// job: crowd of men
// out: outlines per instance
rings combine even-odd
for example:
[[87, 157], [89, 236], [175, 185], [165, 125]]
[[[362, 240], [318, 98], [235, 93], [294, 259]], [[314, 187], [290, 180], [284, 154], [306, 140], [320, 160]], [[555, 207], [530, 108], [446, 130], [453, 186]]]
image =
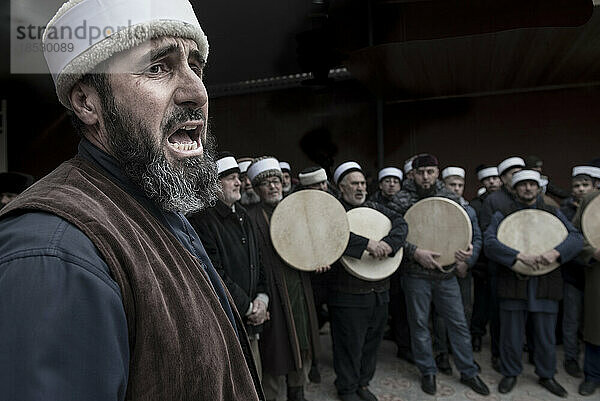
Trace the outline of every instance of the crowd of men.
[[[240, 280], [245, 286], [244, 302], [237, 308], [248, 316], [249, 332], [254, 333], [259, 326], [257, 362], [263, 357], [263, 384], [267, 400], [287, 391], [288, 400], [303, 400], [303, 387], [307, 378], [319, 382], [317, 329], [324, 323], [319, 314], [327, 315], [331, 329], [336, 388], [341, 400], [377, 400], [368, 387], [376, 368], [376, 353], [388, 322], [398, 347], [398, 356], [416, 365], [422, 374], [421, 387], [425, 393], [436, 395], [436, 373], [452, 374], [450, 355], [461, 375], [461, 381], [479, 394], [489, 395], [488, 388], [478, 375], [480, 368], [472, 356], [481, 350], [481, 340], [489, 320], [493, 366], [503, 377], [498, 387], [500, 393], [510, 393], [522, 371], [521, 357], [525, 344], [541, 384], [555, 395], [566, 397], [567, 391], [554, 379], [557, 364], [555, 332], [560, 332], [564, 346], [564, 368], [573, 377], [584, 377], [579, 363], [580, 333], [583, 326], [584, 261], [576, 259], [583, 247], [583, 237], [572, 221], [583, 198], [600, 187], [600, 168], [593, 164], [573, 168], [572, 191], [559, 209], [555, 200], [547, 195], [548, 179], [540, 174], [540, 159], [511, 157], [496, 166], [478, 166], [476, 175], [482, 186], [476, 198], [468, 203], [463, 196], [466, 176], [464, 168], [453, 166], [440, 169], [436, 156], [425, 154], [417, 155], [406, 162], [403, 170], [388, 166], [379, 172], [376, 192], [368, 198], [365, 175], [360, 165], [353, 161], [341, 163], [329, 179], [324, 168], [315, 166], [302, 169], [292, 185], [290, 164], [270, 157], [236, 159], [231, 153], [222, 153], [217, 162], [222, 189], [216, 207], [188, 217], [200, 235], [211, 259], [234, 294], [240, 290], [230, 277], [240, 274], [240, 266], [248, 266], [245, 274], [266, 277], [270, 320], [253, 321], [256, 293], [247, 278]], [[338, 262], [310, 274], [290, 267], [274, 252], [269, 231], [269, 219], [284, 197], [294, 192], [311, 189], [325, 191], [336, 197], [347, 211], [357, 207], [371, 207], [385, 214], [393, 223], [388, 236], [376, 242], [352, 233], [344, 255], [359, 258], [365, 250], [376, 257], [388, 257], [404, 246], [404, 258], [399, 269], [392, 277], [375, 282], [363, 280], [351, 274]], [[468, 249], [457, 251], [453, 272], [438, 265], [436, 253], [405, 241], [409, 228], [402, 217], [410, 207], [420, 200], [431, 196], [446, 197], [465, 208], [473, 229], [472, 242]], [[527, 208], [546, 210], [559, 218], [568, 230], [568, 237], [553, 250], [541, 255], [526, 255], [504, 245], [496, 237], [499, 223], [511, 213]], [[582, 395], [592, 394], [599, 383], [597, 333], [586, 339], [586, 374], [579, 390]], [[509, 268], [518, 260], [535, 267], [560, 261], [562, 268], [525, 280]], [[262, 257], [259, 262], [221, 264], [224, 258], [250, 251], [252, 244], [256, 244]], [[560, 304], [563, 310], [562, 327], [556, 328]]]
[[[364, 170], [355, 160], [339, 164], [330, 178], [321, 166], [301, 170], [296, 184], [289, 164], [268, 156], [241, 158], [217, 152], [208, 125], [208, 95], [202, 79], [209, 43], [188, 0], [161, 2], [146, 0], [70, 0], [63, 5], [48, 24], [43, 38], [45, 55], [59, 101], [68, 109], [81, 140], [77, 155], [37, 182], [20, 175], [4, 175], [0, 221], [0, 392], [8, 400], [272, 400], [284, 396], [291, 401], [303, 401], [307, 378], [319, 382], [319, 328], [327, 318], [331, 329], [336, 388], [341, 401], [378, 400], [369, 387], [377, 366], [377, 354], [389, 317], [399, 356], [414, 363], [421, 373], [421, 390], [436, 395], [436, 373], [451, 373], [450, 353], [464, 385], [484, 396], [490, 392], [474, 359], [489, 322], [493, 366], [503, 375], [497, 391], [510, 393], [520, 375], [524, 338], [541, 385], [557, 396], [567, 395], [556, 379], [556, 332], [561, 333], [565, 347], [564, 366], [569, 374], [583, 378], [578, 393], [591, 396], [600, 384], [600, 320], [594, 311], [600, 292], [600, 251], [586, 242], [581, 233], [582, 212], [599, 193], [600, 176], [597, 164], [574, 167], [572, 193], [560, 209], [548, 195], [559, 193], [539, 172], [539, 160], [528, 165], [519, 157], [508, 158], [495, 167], [478, 168], [478, 178], [486, 189], [470, 203], [463, 198], [465, 170], [455, 165], [442, 170], [435, 155], [420, 154], [405, 162], [404, 171], [391, 166], [378, 172], [378, 190], [369, 200]], [[270, 219], [284, 196], [299, 190], [329, 191], [347, 211], [359, 207], [373, 208], [391, 220], [391, 231], [380, 241], [351, 233], [343, 256], [358, 258], [366, 252], [378, 259], [404, 251], [398, 273], [379, 281], [367, 281], [350, 274], [338, 261], [309, 273], [292, 268], [273, 249]], [[446, 197], [464, 208], [473, 228], [472, 245], [456, 251], [452, 270], [439, 265], [437, 253], [410, 243], [404, 214], [419, 200], [433, 196]], [[498, 241], [497, 228], [503, 219], [521, 209], [541, 209], [557, 216], [569, 233], [553, 250], [537, 255], [524, 254]], [[53, 44], [66, 42], [57, 34], [83, 26], [112, 26], [110, 34], [76, 42], [72, 52], [52, 52]], [[536, 270], [559, 261], [561, 269], [525, 279], [510, 268], [517, 260]], [[580, 365], [578, 334], [582, 326], [585, 345], [583, 374]], [[560, 299], [563, 303], [562, 330], [557, 330]]]

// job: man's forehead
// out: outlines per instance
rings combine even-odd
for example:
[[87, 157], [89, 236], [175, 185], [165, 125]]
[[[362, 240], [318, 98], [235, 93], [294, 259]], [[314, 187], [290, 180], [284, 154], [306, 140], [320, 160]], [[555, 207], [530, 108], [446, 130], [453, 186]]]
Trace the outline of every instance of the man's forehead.
[[166, 37], [161, 37], [144, 42], [132, 48], [117, 54], [110, 59], [111, 71], [115, 69], [131, 66], [131, 63], [150, 62], [154, 56], [165, 50], [176, 53], [183, 57], [187, 58], [191, 55], [199, 55], [198, 45], [194, 40], [186, 38]]
[[364, 181], [365, 179], [364, 174], [358, 171], [354, 171], [354, 172], [349, 173], [347, 177], [349, 182]]

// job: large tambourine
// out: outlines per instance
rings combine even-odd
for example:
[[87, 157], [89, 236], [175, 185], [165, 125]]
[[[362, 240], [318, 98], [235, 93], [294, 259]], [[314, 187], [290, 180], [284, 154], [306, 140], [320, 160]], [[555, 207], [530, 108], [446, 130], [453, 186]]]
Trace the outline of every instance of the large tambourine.
[[586, 207], [582, 215], [581, 225], [583, 234], [590, 245], [597, 249], [600, 248], [600, 196], [596, 196]]
[[[348, 256], [343, 256], [340, 260], [348, 272], [358, 278], [369, 281], [376, 281], [384, 279], [393, 274], [399, 266], [402, 259], [403, 251], [401, 248], [393, 257], [387, 257], [383, 259], [377, 259], [372, 256], [365, 250], [360, 259], [355, 258]], [[389, 234], [393, 223], [383, 214], [373, 209], [365, 207], [358, 207], [347, 212], [347, 219], [349, 223], [350, 231], [356, 234], [372, 240], [379, 241]]]
[[[558, 217], [546, 211], [537, 209], [525, 209], [512, 213], [503, 219], [498, 228], [497, 237], [500, 242], [522, 253], [534, 255], [539, 255], [551, 250], [564, 241], [568, 234], [567, 229]], [[524, 275], [535, 276], [546, 274], [557, 268], [560, 264], [556, 262], [549, 265], [543, 265], [537, 270], [519, 261], [517, 261], [511, 268], [516, 272]]]
[[[443, 267], [455, 264], [455, 252], [459, 250], [467, 250], [472, 240], [472, 227], [470, 218], [462, 206], [448, 198], [440, 197], [430, 197], [418, 201], [406, 211], [404, 218], [408, 224], [409, 232], [406, 240], [420, 248], [436, 252], [441, 255], [436, 261]], [[453, 268], [448, 269], [441, 269], [445, 272], [451, 272]]]
[[347, 245], [350, 232], [345, 210], [338, 200], [328, 193], [317, 190], [303, 190], [291, 194], [281, 201], [275, 209], [270, 222], [270, 233], [272, 242], [276, 251], [285, 262], [296, 269], [304, 271], [313, 271], [320, 267], [330, 265], [341, 257]]

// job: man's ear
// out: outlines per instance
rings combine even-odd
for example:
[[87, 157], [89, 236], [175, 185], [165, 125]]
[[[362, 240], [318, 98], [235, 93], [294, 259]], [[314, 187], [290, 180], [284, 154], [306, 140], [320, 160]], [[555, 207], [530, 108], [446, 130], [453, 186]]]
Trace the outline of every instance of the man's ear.
[[100, 99], [95, 89], [87, 85], [80, 82], [77, 82], [71, 91], [69, 99], [74, 112], [76, 115], [84, 124], [92, 126], [96, 124], [100, 119], [101, 110], [100, 107]]

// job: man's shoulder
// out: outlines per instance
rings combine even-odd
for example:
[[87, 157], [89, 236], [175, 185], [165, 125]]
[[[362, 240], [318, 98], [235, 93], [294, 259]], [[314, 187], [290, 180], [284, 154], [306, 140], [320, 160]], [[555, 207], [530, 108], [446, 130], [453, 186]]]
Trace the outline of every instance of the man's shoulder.
[[90, 239], [79, 229], [61, 217], [49, 213], [38, 211], [33, 211], [6, 216], [0, 220], [0, 265], [18, 260], [44, 259], [48, 262], [53, 260], [57, 263], [66, 263], [79, 266], [89, 271], [108, 283], [112, 286], [116, 285], [110, 276], [109, 268]]

